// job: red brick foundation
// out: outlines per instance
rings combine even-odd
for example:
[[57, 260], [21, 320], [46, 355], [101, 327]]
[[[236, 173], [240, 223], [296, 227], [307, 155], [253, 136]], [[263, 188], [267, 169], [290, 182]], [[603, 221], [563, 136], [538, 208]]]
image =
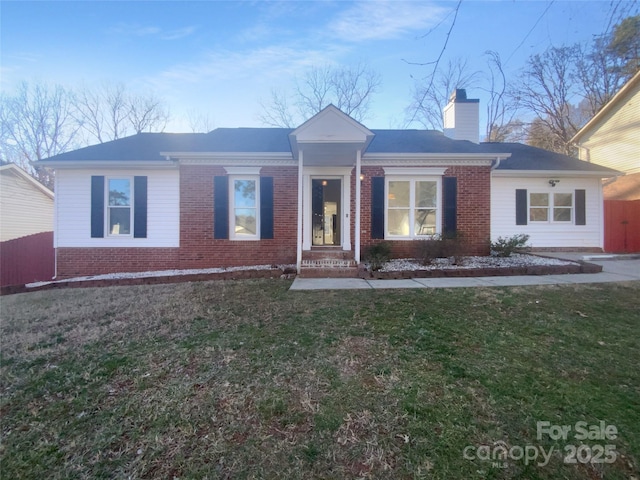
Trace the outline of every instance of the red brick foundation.
[[57, 258], [57, 279], [110, 273], [179, 269], [179, 248], [57, 248], [56, 252]]

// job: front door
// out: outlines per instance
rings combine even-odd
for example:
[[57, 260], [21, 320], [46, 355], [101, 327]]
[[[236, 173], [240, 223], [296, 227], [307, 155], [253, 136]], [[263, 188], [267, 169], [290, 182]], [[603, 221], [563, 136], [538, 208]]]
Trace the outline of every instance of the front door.
[[341, 237], [340, 233], [341, 225], [341, 179], [328, 179], [314, 178], [312, 181], [312, 245], [317, 246], [339, 246], [341, 243]]

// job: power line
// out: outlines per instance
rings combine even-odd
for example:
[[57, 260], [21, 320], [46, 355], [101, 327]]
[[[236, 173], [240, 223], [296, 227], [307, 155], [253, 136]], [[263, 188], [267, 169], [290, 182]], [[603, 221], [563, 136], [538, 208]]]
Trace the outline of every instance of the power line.
[[448, 32], [447, 31], [445, 42], [442, 48], [438, 57], [435, 62], [430, 62], [423, 65], [434, 64], [434, 68], [432, 73], [430, 82], [429, 86], [425, 90], [418, 104], [415, 108], [414, 112], [410, 120], [406, 124], [406, 126], [410, 125], [415, 119], [419, 111], [419, 110], [423, 108], [423, 103], [428, 93], [432, 87], [434, 82], [436, 72], [440, 61], [446, 49], [449, 39], [457, 18], [459, 10], [462, 0], [459, 0], [456, 6], [453, 20]]
[[555, 0], [552, 0], [547, 6], [543, 13], [539, 17], [523, 39], [514, 50], [504, 63], [505, 66], [514, 55], [524, 43], [533, 31], [549, 10], [553, 4]]

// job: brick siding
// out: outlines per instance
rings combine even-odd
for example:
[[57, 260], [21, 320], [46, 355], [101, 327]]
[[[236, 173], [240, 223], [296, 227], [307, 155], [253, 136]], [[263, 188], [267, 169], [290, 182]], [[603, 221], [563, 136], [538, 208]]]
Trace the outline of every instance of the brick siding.
[[[57, 248], [58, 278], [106, 273], [172, 269], [190, 269], [269, 264], [293, 264], [296, 260], [297, 224], [297, 167], [262, 167], [261, 176], [274, 177], [274, 238], [257, 241], [239, 241], [213, 238], [214, 210], [213, 200], [214, 176], [226, 175], [224, 168], [219, 166], [182, 165], [180, 169], [180, 248]], [[489, 254], [490, 222], [490, 167], [448, 167], [444, 176], [456, 176], [458, 180], [457, 203], [457, 227], [468, 243], [468, 254]], [[361, 227], [361, 249], [364, 256], [368, 247], [380, 240], [371, 240], [371, 177], [384, 176], [382, 167], [363, 167]], [[410, 257], [415, 255], [415, 244], [410, 241], [392, 241], [393, 256], [398, 257]], [[351, 238], [355, 240], [355, 168], [351, 176]]]
[[[490, 167], [459, 166], [461, 167], [449, 167], [445, 172], [444, 176], [457, 176], [457, 228], [465, 242], [465, 253], [475, 255], [489, 255], [490, 227]], [[363, 256], [371, 245], [382, 242], [371, 238], [371, 177], [384, 177], [384, 171], [382, 167], [363, 167], [361, 172], [365, 175], [362, 184], [361, 243]], [[416, 244], [409, 240], [395, 240], [390, 242], [392, 249], [392, 255], [396, 258], [405, 258], [415, 256]]]

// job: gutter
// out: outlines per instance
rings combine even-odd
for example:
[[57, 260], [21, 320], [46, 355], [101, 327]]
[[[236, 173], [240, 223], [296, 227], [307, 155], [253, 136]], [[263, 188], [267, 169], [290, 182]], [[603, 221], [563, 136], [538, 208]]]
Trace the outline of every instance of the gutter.
[[512, 154], [508, 153], [510, 154], [501, 155], [496, 157], [492, 162], [491, 171], [498, 169], [502, 160], [510, 158]]

